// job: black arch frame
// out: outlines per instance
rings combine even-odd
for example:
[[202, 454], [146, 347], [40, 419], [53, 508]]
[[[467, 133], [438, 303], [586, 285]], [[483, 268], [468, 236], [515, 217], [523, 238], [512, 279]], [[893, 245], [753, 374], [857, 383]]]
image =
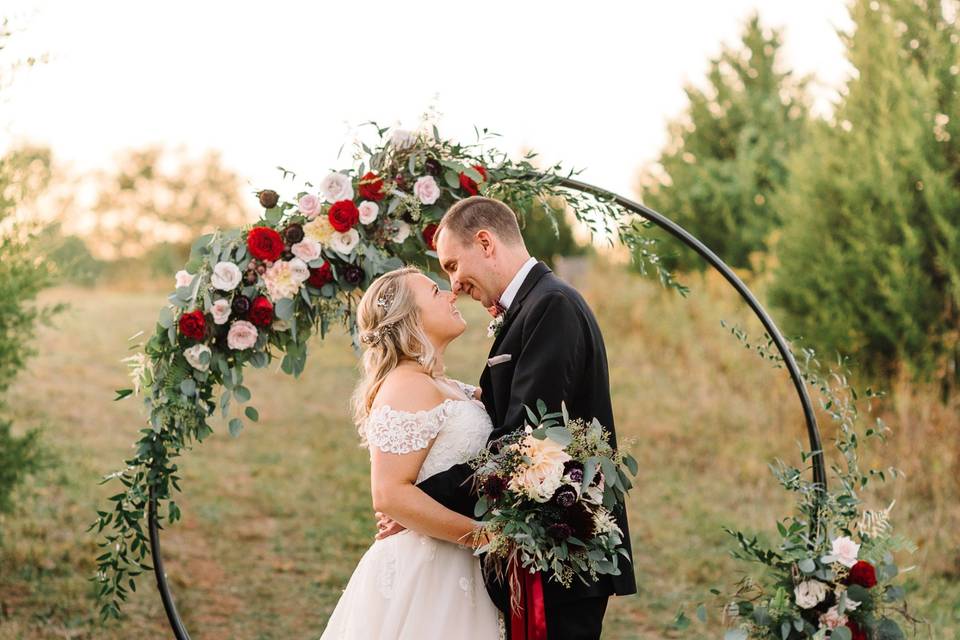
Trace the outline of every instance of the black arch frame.
[[[792, 380], [803, 410], [811, 453], [813, 480], [825, 492], [827, 488], [827, 480], [820, 434], [813, 406], [794, 358], [781, 333], [767, 312], [742, 281], [714, 252], [683, 228], [659, 213], [641, 204], [590, 184], [570, 178], [560, 178], [560, 186], [586, 193], [605, 200], [611, 200], [621, 207], [647, 219], [675, 237], [694, 250], [722, 275], [741, 296], [758, 317], [776, 346]], [[177, 640], [190, 640], [189, 635], [176, 608], [166, 577], [160, 544], [156, 497], [151, 487], [148, 508], [148, 526], [153, 566], [159, 592], [171, 627]], [[816, 531], [818, 523], [815, 519], [811, 524], [811, 530]], [[540, 178], [545, 176], [533, 175], [530, 178]]]

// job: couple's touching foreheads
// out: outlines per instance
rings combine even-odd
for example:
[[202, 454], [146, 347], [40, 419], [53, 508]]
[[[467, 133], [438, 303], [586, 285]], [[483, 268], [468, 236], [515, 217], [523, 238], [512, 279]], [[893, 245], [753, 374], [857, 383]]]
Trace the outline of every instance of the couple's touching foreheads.
[[[360, 560], [329, 619], [322, 639], [494, 640], [519, 636], [510, 626], [510, 584], [502, 575], [482, 570], [483, 553], [474, 554], [490, 541], [490, 534], [474, 516], [477, 499], [468, 461], [501, 437], [526, 427], [529, 407], [540, 400], [549, 410], [604, 425], [612, 447], [617, 446], [609, 386], [606, 348], [595, 317], [580, 293], [527, 252], [514, 210], [498, 200], [477, 196], [458, 201], [443, 215], [434, 238], [439, 264], [451, 283], [448, 291], [416, 268], [406, 267], [382, 275], [364, 292], [357, 310], [357, 325], [363, 350], [360, 379], [353, 394], [353, 417], [362, 443], [370, 449], [372, 504], [379, 534]], [[545, 578], [542, 583], [543, 626], [549, 640], [599, 639], [609, 596], [637, 593], [625, 506], [620, 502], [612, 508], [613, 519], [623, 535], [623, 561], [618, 575], [603, 574], [587, 584], [577, 579], [567, 586]], [[446, 347], [464, 332], [467, 324], [456, 305], [459, 295], [469, 296], [493, 315], [489, 333], [492, 343], [486, 362], [478, 362], [477, 385], [445, 377]]]

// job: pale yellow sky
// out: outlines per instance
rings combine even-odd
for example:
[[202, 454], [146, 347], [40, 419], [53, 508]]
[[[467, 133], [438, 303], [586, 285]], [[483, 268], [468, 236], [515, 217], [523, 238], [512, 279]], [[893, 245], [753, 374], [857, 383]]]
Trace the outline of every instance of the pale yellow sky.
[[820, 109], [826, 109], [848, 70], [834, 29], [849, 25], [844, 0], [715, 0], [552, 2], [271, 2], [87, 2], [6, 0], [3, 12], [26, 30], [13, 40], [12, 54], [50, 54], [51, 62], [18, 75], [0, 115], [0, 151], [24, 139], [51, 145], [58, 157], [80, 171], [107, 165], [119, 149], [153, 143], [221, 150], [226, 163], [257, 188], [279, 182], [278, 163], [317, 181], [331, 169], [349, 165], [349, 155], [336, 159], [342, 143], [352, 140], [352, 127], [368, 120], [414, 128], [425, 110], [435, 105], [442, 134], [470, 141], [474, 124], [503, 134], [498, 147], [510, 153], [533, 147], [547, 160], [585, 168], [584, 179], [629, 195], [637, 168], [654, 157], [665, 140], [665, 122], [684, 108], [683, 83], [702, 80], [710, 56], [717, 54], [722, 42], [733, 43], [751, 9], [758, 8], [767, 25], [785, 27], [786, 63], [801, 73], [815, 72], [823, 84], [816, 88]]

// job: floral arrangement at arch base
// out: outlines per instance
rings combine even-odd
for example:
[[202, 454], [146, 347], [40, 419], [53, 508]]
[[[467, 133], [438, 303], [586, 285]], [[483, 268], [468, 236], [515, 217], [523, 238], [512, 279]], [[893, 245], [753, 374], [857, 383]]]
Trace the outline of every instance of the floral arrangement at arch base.
[[[841, 358], [838, 368], [823, 376], [812, 349], [803, 349], [804, 360], [798, 363], [805, 382], [819, 393], [821, 406], [838, 428], [833, 442], [844, 463], [830, 466], [835, 487], [825, 492], [821, 485], [804, 478], [806, 471], [778, 460], [770, 468], [782, 487], [797, 496], [796, 513], [777, 522], [777, 544], [767, 544], [739, 530], [724, 528], [736, 541], [733, 558], [761, 565], [764, 570], [760, 579], [748, 573], [737, 584], [733, 594], [711, 589], [720, 600], [720, 619], [726, 628], [723, 640], [903, 640], [906, 636], [900, 622], [923, 623], [909, 611], [904, 588], [896, 583], [904, 571], [898, 568], [894, 554], [901, 551], [911, 553], [917, 549], [908, 538], [894, 532], [891, 514], [895, 501], [883, 508], [865, 509], [862, 494], [873, 479], [884, 483], [902, 474], [897, 468], [861, 470], [858, 455], [861, 440], [885, 438], [889, 429], [878, 416], [871, 425], [860, 429], [864, 414], [860, 406], [884, 395], [869, 388], [861, 395], [850, 383], [845, 362]], [[764, 345], [749, 345], [740, 329], [731, 330], [747, 346], [780, 367], [783, 359]], [[707, 608], [701, 603], [696, 612], [702, 623], [707, 621]], [[690, 622], [682, 612], [674, 625], [684, 629]], [[809, 461], [815, 452], [801, 451], [802, 463]]]
[[[102, 618], [119, 617], [120, 607], [142, 572], [152, 570], [145, 521], [151, 496], [156, 500], [158, 522], [174, 523], [182, 515], [172, 495], [181, 489], [176, 458], [214, 432], [207, 420], [220, 412], [233, 436], [260, 417], [256, 407], [245, 405], [241, 416], [233, 409], [250, 401], [251, 392], [244, 384], [245, 367], [264, 368], [279, 356], [281, 370], [297, 377], [305, 367], [309, 337], [326, 335], [333, 324], [343, 325], [357, 346], [355, 308], [364, 289], [376, 276], [406, 264], [417, 264], [438, 281], [433, 236], [444, 211], [457, 200], [476, 194], [499, 198], [521, 214], [537, 202], [551, 215], [562, 214], [553, 205], [559, 201], [595, 234], [624, 243], [643, 269], [650, 265], [663, 284], [684, 294], [687, 289], [674, 280], [653, 250], [654, 241], [644, 235], [651, 223], [618, 206], [612, 196], [589, 195], [563, 188], [562, 179], [576, 175], [556, 165], [542, 171], [532, 166], [533, 153], [516, 162], [487, 144], [493, 135], [479, 132], [476, 144], [464, 145], [442, 139], [434, 125], [431, 132], [391, 131], [373, 125], [378, 139], [373, 148], [359, 142], [350, 169], [328, 173], [317, 185], [304, 181], [288, 200], [268, 188], [256, 194], [264, 213], [253, 225], [203, 235], [193, 243], [188, 263], [175, 275], [175, 289], [161, 310], [152, 334], [127, 360], [134, 386], [117, 390], [117, 400], [141, 393], [148, 417], [125, 467], [102, 480], [122, 485], [89, 528], [102, 538], [95, 577]], [[295, 173], [281, 168], [283, 180], [297, 181]]]

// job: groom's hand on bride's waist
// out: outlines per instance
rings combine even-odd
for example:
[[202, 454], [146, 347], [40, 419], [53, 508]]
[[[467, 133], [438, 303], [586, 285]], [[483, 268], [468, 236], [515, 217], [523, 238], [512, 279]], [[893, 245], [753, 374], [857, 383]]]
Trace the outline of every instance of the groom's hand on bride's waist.
[[375, 537], [378, 541], [405, 530], [405, 527], [382, 512], [377, 511], [375, 514], [377, 518], [378, 528], [378, 532]]

